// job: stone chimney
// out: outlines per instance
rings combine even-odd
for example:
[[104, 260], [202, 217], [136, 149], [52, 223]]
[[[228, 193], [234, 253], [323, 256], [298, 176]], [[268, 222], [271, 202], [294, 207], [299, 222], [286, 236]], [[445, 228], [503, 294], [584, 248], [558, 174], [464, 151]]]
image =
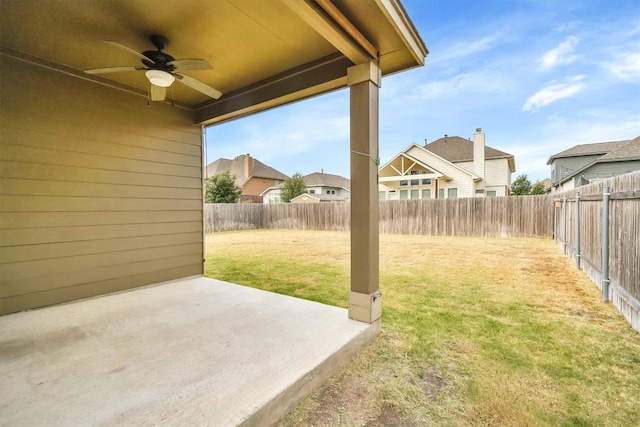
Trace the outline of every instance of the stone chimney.
[[244, 177], [248, 177], [252, 175], [254, 170], [254, 159], [249, 155], [251, 154], [246, 154], [243, 158], [243, 163], [244, 169], [243, 168], [244, 176]]
[[482, 128], [477, 128], [474, 134], [473, 139], [473, 170], [474, 174], [478, 176], [484, 180], [485, 176], [485, 135], [482, 130]]

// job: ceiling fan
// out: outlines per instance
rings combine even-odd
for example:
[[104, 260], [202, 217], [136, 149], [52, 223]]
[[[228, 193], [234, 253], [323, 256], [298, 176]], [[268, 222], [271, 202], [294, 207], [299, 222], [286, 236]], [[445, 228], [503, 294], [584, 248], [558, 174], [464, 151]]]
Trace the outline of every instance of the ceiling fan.
[[104, 42], [126, 51], [140, 58], [143, 66], [123, 66], [84, 70], [89, 74], [101, 74], [132, 71], [145, 71], [146, 76], [150, 83], [150, 96], [153, 101], [164, 101], [166, 94], [166, 88], [170, 86], [177, 80], [189, 87], [214, 99], [219, 99], [222, 93], [216, 89], [192, 77], [176, 72], [180, 70], [200, 70], [213, 68], [206, 60], [190, 58], [184, 59], [176, 59], [162, 50], [169, 44], [168, 38], [158, 35], [153, 35], [149, 38], [157, 50], [151, 50], [140, 53], [119, 43], [108, 41]]

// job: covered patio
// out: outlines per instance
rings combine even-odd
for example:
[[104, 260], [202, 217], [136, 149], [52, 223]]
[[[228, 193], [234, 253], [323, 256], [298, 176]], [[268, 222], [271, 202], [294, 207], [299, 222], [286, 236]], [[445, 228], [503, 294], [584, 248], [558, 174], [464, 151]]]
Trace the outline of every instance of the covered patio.
[[[271, 424], [341, 366], [379, 331], [382, 306], [378, 275], [378, 94], [383, 76], [423, 65], [427, 49], [399, 0], [285, 0], [139, 1], [22, 0], [0, 2], [0, 316], [0, 337], [3, 379], [0, 419], [30, 424], [92, 424], [173, 422], [216, 425]], [[350, 99], [351, 229], [351, 279], [347, 311], [204, 279], [203, 158], [205, 128], [347, 87]]]
[[163, 425], [262, 426], [274, 424], [313, 390], [344, 365], [377, 335], [380, 323], [368, 324], [348, 319], [346, 310], [206, 278], [196, 277], [0, 317], [0, 412], [2, 425]]

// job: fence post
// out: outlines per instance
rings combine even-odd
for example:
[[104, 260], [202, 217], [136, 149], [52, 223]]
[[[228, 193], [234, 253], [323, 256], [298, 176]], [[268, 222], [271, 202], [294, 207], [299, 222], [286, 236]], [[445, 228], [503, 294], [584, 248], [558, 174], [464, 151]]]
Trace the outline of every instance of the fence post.
[[567, 199], [566, 195], [565, 195], [562, 200], [562, 207], [564, 218], [563, 235], [564, 233], [563, 240], [563, 254], [566, 255], [567, 253]]
[[609, 199], [610, 195], [609, 191], [609, 187], [605, 186], [603, 190], [602, 219], [602, 238], [601, 236], [602, 244], [602, 280], [601, 284], [602, 292], [602, 303], [609, 303], [609, 282], [610, 284], [609, 275]]
[[577, 268], [580, 269], [581, 259], [581, 250], [580, 245], [581, 247], [580, 236], [581, 232], [580, 227], [580, 192], [576, 192], [575, 201], [575, 228], [576, 252], [576, 256], [575, 260]]
[[554, 197], [553, 204], [553, 238], [556, 245], [558, 240], [557, 231], [557, 210], [556, 201]]

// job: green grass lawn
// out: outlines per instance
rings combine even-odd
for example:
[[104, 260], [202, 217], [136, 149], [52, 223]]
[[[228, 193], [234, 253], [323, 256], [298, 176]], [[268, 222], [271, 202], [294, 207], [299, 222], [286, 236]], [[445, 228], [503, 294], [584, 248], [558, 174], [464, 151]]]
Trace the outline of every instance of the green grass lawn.
[[[601, 304], [599, 291], [549, 239], [505, 239], [380, 235], [380, 287], [383, 294], [383, 330], [377, 339], [345, 368], [283, 420], [281, 426], [364, 426], [483, 425], [640, 426], [640, 334], [632, 330], [614, 306]], [[347, 307], [349, 286], [349, 233], [335, 232], [260, 230], [211, 234], [206, 237], [206, 273], [209, 277], [342, 307]]]

